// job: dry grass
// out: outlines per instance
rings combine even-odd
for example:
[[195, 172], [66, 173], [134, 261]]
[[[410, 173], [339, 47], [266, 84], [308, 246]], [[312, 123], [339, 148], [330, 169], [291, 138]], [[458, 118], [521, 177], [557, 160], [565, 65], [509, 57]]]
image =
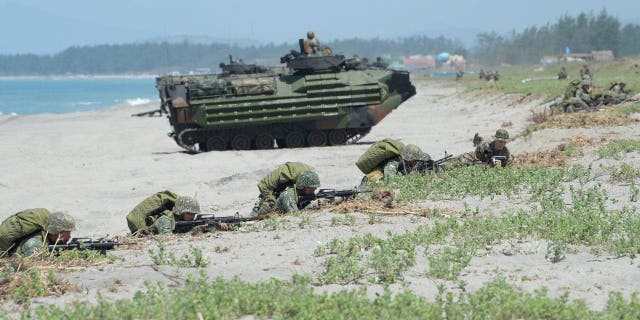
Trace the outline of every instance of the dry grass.
[[538, 124], [546, 122], [549, 117], [550, 113], [547, 109], [547, 108], [537, 110], [533, 109], [530, 110], [531, 113], [530, 120], [536, 124]]
[[[579, 128], [603, 126], [609, 126], [624, 125], [638, 121], [628, 116], [625, 112], [620, 112], [621, 109], [633, 106], [634, 102], [628, 102], [613, 106], [607, 106], [605, 110], [594, 112], [589, 112], [563, 113], [550, 116], [546, 119], [545, 124], [547, 128]], [[536, 124], [542, 122], [537, 122], [532, 118]]]
[[594, 142], [593, 139], [581, 133], [574, 136], [569, 139], [569, 144], [578, 147], [592, 146]]
[[516, 167], [521, 167], [536, 166], [557, 168], [565, 166], [567, 163], [567, 157], [564, 152], [563, 153], [565, 145], [560, 145], [552, 150], [540, 152], [530, 152], [514, 156], [512, 166], [518, 168]]
[[453, 214], [457, 213], [449, 209], [443, 208], [429, 209], [423, 208], [413, 205], [398, 205], [388, 206], [385, 202], [379, 201], [374, 201], [366, 199], [355, 199], [353, 200], [345, 201], [337, 205], [328, 208], [329, 212], [344, 214], [357, 212], [365, 214], [383, 215], [388, 216], [411, 215], [426, 217], [432, 217], [438, 214]]
[[[101, 255], [99, 251], [91, 250], [67, 250], [61, 251], [56, 254], [45, 250], [29, 257], [24, 257], [17, 255], [0, 259], [0, 302], [14, 300], [20, 303], [28, 304], [31, 298], [39, 296], [58, 296], [68, 292], [77, 291], [77, 287], [66, 280], [56, 276], [58, 274], [80, 271], [92, 266], [102, 265], [113, 261], [109, 257]], [[133, 242], [134, 238], [119, 237], [117, 242]]]
[[561, 144], [550, 150], [539, 152], [530, 152], [514, 156], [513, 167], [522, 167], [535, 166], [557, 168], [566, 166], [568, 161], [571, 156], [568, 151], [569, 148], [579, 149], [593, 145], [594, 140], [583, 134], [578, 134], [568, 139], [567, 144]]

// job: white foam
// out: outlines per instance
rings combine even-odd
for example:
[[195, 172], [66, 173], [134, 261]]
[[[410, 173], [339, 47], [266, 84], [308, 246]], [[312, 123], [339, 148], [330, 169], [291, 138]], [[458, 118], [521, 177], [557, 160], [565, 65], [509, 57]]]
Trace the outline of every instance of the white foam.
[[145, 104], [147, 104], [151, 102], [151, 99], [143, 98], [135, 98], [131, 99], [126, 99], [126, 103], [131, 106], [135, 106]]
[[72, 105], [74, 106], [88, 106], [98, 104], [98, 102], [88, 101], [80, 101], [82, 102], [77, 102]]

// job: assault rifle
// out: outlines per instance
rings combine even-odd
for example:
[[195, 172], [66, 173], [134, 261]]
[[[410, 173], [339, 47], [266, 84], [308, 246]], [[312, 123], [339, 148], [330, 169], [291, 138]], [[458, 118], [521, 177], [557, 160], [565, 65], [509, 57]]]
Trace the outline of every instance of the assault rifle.
[[159, 108], [160, 109], [156, 109], [149, 111], [141, 112], [139, 113], [131, 114], [132, 117], [141, 117], [145, 116], [152, 117], [156, 115], [161, 116], [163, 112], [163, 110]]
[[316, 194], [309, 196], [299, 196], [298, 206], [300, 209], [305, 207], [310, 204], [313, 200], [320, 199], [327, 199], [331, 203], [335, 202], [335, 197], [340, 197], [344, 199], [353, 199], [357, 194], [371, 192], [370, 190], [359, 190], [356, 186], [352, 189], [339, 190], [333, 189], [320, 189]]
[[120, 243], [116, 241], [112, 240], [105, 240], [101, 239], [97, 240], [93, 240], [92, 238], [72, 238], [68, 243], [64, 244], [60, 244], [48, 245], [48, 249], [49, 251], [58, 253], [63, 250], [95, 250], [99, 251], [102, 255], [106, 255], [106, 250], [111, 250], [117, 245], [122, 245], [130, 243]]
[[238, 213], [233, 216], [229, 216], [217, 217], [213, 214], [198, 214], [195, 219], [191, 221], [177, 221], [173, 233], [187, 233], [195, 227], [199, 227], [203, 229], [203, 231], [210, 231], [214, 229], [222, 230], [226, 230], [228, 226], [239, 226], [244, 222], [256, 220], [255, 216], [251, 218], [240, 217]]
[[507, 158], [506, 156], [492, 156], [490, 159], [490, 163], [492, 166], [496, 166], [498, 163], [502, 166], [504, 166], [506, 164]]
[[432, 161], [434, 160], [427, 161], [426, 166], [426, 170], [424, 170], [425, 173], [427, 170], [438, 171], [443, 167], [445, 163], [451, 160], [453, 160], [453, 154], [448, 154], [445, 150], [445, 155], [443, 158]]

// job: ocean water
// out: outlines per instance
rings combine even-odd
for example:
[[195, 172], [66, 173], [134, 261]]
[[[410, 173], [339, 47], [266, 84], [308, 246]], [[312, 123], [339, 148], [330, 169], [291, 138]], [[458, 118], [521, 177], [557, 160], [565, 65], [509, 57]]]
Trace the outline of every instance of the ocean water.
[[112, 107], [118, 105], [137, 105], [159, 101], [154, 78], [101, 77], [103, 78], [90, 77], [74, 78], [64, 77], [52, 78], [0, 78], [0, 114], [17, 114], [21, 115], [45, 113], [65, 113]]

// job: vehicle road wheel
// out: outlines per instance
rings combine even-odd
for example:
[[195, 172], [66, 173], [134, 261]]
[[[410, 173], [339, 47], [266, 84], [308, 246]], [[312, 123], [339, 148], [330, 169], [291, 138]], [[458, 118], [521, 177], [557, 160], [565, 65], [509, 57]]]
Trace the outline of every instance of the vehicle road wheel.
[[251, 140], [249, 136], [242, 134], [238, 134], [240, 135], [237, 135], [232, 139], [231, 144], [232, 149], [237, 150], [247, 150], [251, 149]]
[[333, 130], [329, 132], [328, 137], [328, 141], [330, 145], [342, 145], [346, 143], [347, 139], [347, 134], [345, 130]]
[[307, 142], [309, 146], [313, 147], [324, 146], [327, 144], [327, 138], [326, 134], [322, 131], [316, 130], [317, 131], [312, 131], [308, 134], [307, 138]]
[[256, 149], [270, 149], [274, 148], [274, 140], [273, 136], [267, 133], [261, 133], [263, 134], [258, 134], [255, 139], [255, 143]]
[[220, 136], [212, 136], [207, 139], [206, 143], [206, 147], [208, 151], [222, 151], [226, 150], [227, 146], [227, 144], [225, 140]]
[[305, 143], [305, 136], [302, 132], [298, 131], [292, 131], [287, 134], [285, 138], [285, 144], [287, 148], [297, 148], [304, 147]]

